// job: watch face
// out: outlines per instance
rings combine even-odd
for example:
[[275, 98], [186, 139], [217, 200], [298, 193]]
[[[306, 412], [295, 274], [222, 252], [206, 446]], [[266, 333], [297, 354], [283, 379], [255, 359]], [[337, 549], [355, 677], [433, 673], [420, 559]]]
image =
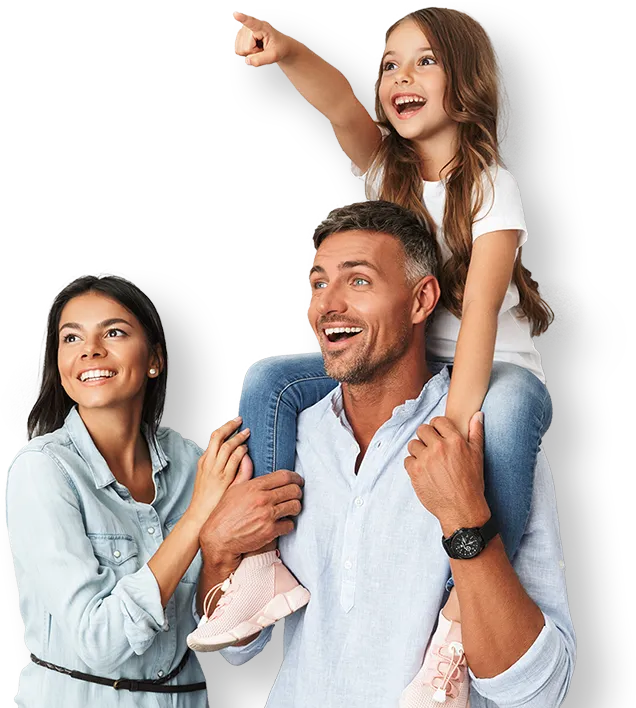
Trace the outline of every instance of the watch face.
[[478, 555], [483, 548], [483, 542], [481, 536], [469, 529], [460, 529], [453, 537], [451, 547], [454, 556], [460, 559], [469, 559]]

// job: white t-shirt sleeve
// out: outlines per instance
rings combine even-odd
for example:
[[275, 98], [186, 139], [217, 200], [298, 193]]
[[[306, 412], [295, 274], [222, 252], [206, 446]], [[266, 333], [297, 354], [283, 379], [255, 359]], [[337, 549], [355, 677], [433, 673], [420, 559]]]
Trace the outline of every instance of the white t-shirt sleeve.
[[[352, 161], [354, 160], [349, 160], [349, 172], [351, 176], [366, 182], [369, 171], [364, 172]], [[389, 134], [390, 130], [377, 122], [379, 121], [375, 121], [382, 134], [382, 141]], [[379, 184], [382, 174], [382, 170], [378, 170], [378, 180]], [[376, 184], [376, 189], [380, 185]]]
[[499, 166], [493, 176], [494, 186], [494, 193], [486, 174], [483, 178], [484, 188], [484, 200], [473, 225], [473, 242], [480, 236], [486, 233], [504, 230], [516, 230], [520, 232], [519, 236], [518, 247], [522, 246], [527, 240], [527, 232], [520, 194], [516, 181], [510, 172]]

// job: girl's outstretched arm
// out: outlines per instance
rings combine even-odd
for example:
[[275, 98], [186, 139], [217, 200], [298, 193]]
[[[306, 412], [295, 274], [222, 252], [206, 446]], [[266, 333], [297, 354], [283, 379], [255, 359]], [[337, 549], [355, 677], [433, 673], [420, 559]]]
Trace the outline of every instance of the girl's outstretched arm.
[[474, 241], [464, 294], [461, 326], [457, 342], [446, 413], [463, 435], [467, 436], [469, 422], [474, 413], [480, 409], [487, 391], [493, 362], [499, 312], [512, 276], [519, 234], [518, 230], [504, 230], [484, 234]]
[[238, 12], [233, 15], [243, 26], [238, 32], [235, 45], [235, 53], [246, 57], [246, 63], [255, 67], [277, 63], [302, 96], [331, 122], [340, 146], [357, 167], [364, 171], [368, 169], [373, 155], [381, 140], [380, 130], [364, 107], [356, 98], [348, 81], [340, 72], [298, 41], [281, 33], [265, 22]]

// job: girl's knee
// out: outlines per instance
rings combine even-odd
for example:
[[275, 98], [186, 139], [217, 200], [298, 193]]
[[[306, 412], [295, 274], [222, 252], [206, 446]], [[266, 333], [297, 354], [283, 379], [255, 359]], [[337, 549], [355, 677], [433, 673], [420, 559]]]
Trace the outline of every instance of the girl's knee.
[[494, 362], [489, 388], [482, 407], [484, 413], [486, 427], [508, 428], [512, 425], [519, 425], [528, 424], [535, 420], [541, 427], [547, 428], [550, 422], [552, 409], [550, 397], [544, 384], [530, 371], [519, 366], [505, 362]]
[[243, 387], [252, 390], [256, 388], [261, 391], [270, 391], [274, 388], [285, 386], [289, 381], [299, 377], [313, 365], [313, 356], [302, 354], [280, 354], [255, 361], [248, 369], [243, 382]]

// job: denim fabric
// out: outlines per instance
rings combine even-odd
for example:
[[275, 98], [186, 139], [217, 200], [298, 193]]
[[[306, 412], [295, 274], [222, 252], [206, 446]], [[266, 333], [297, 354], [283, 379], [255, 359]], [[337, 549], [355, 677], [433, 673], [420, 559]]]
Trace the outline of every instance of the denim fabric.
[[[449, 561], [441, 545], [439, 521], [421, 505], [402, 463], [418, 426], [444, 413], [449, 379], [447, 367], [428, 381], [419, 397], [396, 407], [390, 419], [375, 432], [357, 474], [354, 467], [360, 450], [344, 412], [340, 387], [299, 416], [296, 469], [305, 479], [302, 509], [294, 532], [279, 539], [281, 558], [312, 595], [309, 605], [285, 619], [284, 659], [266, 708], [391, 708], [398, 705], [400, 693], [416, 674], [445, 596], [444, 584], [449, 572]], [[562, 701], [574, 667], [575, 641], [567, 604], [564, 570], [553, 486], [545, 455], [539, 450], [529, 520], [513, 565], [522, 585], [543, 612], [545, 625], [528, 651], [504, 672], [492, 678], [472, 680], [470, 708], [556, 708]], [[246, 646], [225, 648], [221, 653], [231, 664], [243, 664], [261, 651], [271, 636], [271, 627]]]
[[[485, 460], [484, 471], [488, 504], [497, 520], [507, 553], [511, 559], [516, 552], [527, 522], [532, 494], [533, 472], [541, 439], [551, 421], [552, 411], [551, 400], [545, 385], [530, 371], [506, 362], [494, 362], [489, 389], [483, 404], [485, 432]], [[279, 469], [293, 469], [296, 451], [296, 425], [299, 412], [316, 404], [338, 384], [326, 375], [321, 354], [273, 357], [256, 362], [246, 373], [239, 412], [243, 417], [243, 425], [251, 429], [249, 449], [257, 476]], [[431, 369], [437, 370], [445, 362], [430, 362]]]
[[[189, 505], [201, 449], [168, 428], [160, 428], [155, 441], [149, 441], [156, 497], [150, 505], [135, 501], [126, 487], [118, 483], [93, 442], [75, 407], [59, 430], [32, 440], [18, 455], [10, 468], [7, 485], [7, 521], [25, 630], [25, 641], [29, 652], [50, 663], [91, 674], [115, 678], [155, 679], [174, 670], [186, 651], [186, 636], [197, 626], [192, 611], [201, 563], [200, 556], [196, 557], [164, 609], [161, 602], [159, 587], [147, 563]], [[89, 706], [128, 708], [205, 708], [206, 691], [183, 694], [133, 693], [74, 679], [31, 663], [22, 671], [16, 703], [24, 708], [85, 708]], [[171, 683], [192, 683], [205, 680], [197, 660], [192, 655], [183, 671]]]

